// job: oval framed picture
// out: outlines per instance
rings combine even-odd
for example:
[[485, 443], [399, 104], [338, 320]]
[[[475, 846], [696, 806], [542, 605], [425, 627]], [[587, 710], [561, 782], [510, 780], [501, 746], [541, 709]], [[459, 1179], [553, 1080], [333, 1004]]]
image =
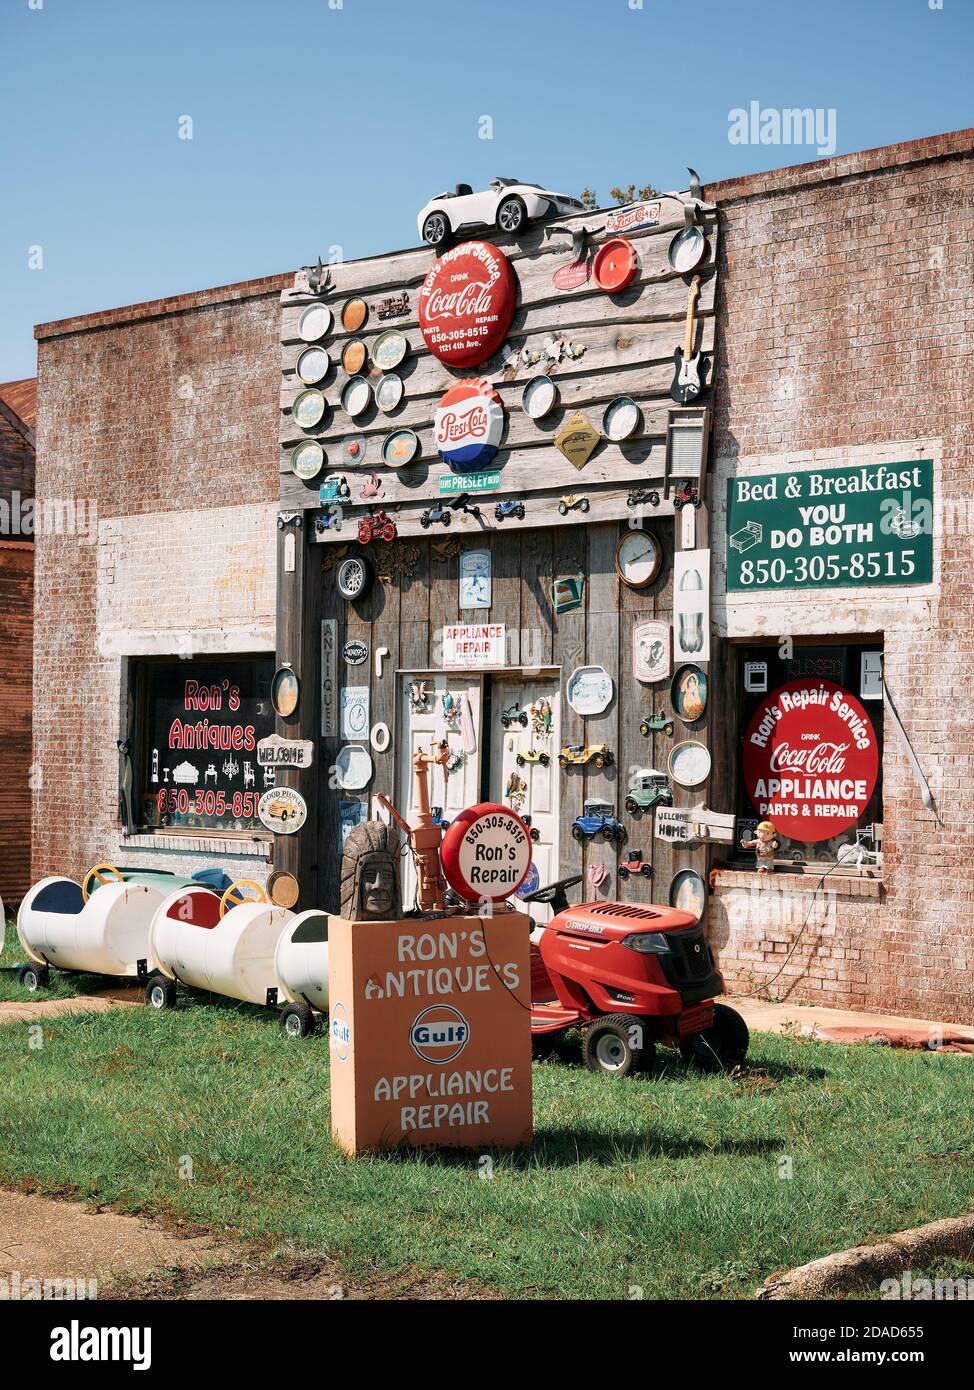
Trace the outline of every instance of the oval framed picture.
[[282, 666], [277, 669], [273, 678], [271, 691], [272, 703], [275, 712], [279, 717], [286, 718], [296, 711], [299, 700], [299, 683], [297, 675], [290, 666]]
[[305, 308], [300, 315], [298, 325], [298, 335], [304, 342], [317, 342], [329, 332], [332, 324], [332, 311], [324, 304], [314, 304]]
[[354, 376], [361, 372], [365, 366], [368, 354], [366, 344], [360, 339], [351, 339], [345, 346], [342, 352], [342, 364], [343, 368], [349, 376]]
[[382, 371], [390, 371], [399, 365], [407, 355], [409, 344], [405, 334], [397, 329], [388, 329], [381, 333], [373, 342], [371, 355], [374, 365]]
[[616, 570], [623, 582], [633, 589], [643, 589], [653, 583], [660, 573], [663, 557], [662, 547], [653, 533], [639, 528], [625, 531], [618, 543], [615, 558]]
[[342, 391], [341, 400], [342, 407], [351, 418], [358, 418], [367, 411], [372, 400], [372, 389], [368, 380], [363, 377], [355, 376], [348, 381]]
[[642, 419], [640, 409], [631, 397], [617, 397], [607, 405], [603, 416], [602, 429], [607, 439], [614, 442], [619, 442], [633, 436], [639, 428]]
[[356, 297], [346, 301], [342, 308], [341, 315], [342, 327], [349, 332], [358, 332], [365, 324], [368, 317], [368, 306], [364, 299]]
[[302, 429], [313, 429], [323, 420], [326, 408], [325, 398], [321, 391], [316, 388], [309, 388], [302, 391], [296, 396], [292, 405], [292, 417]]
[[687, 664], [682, 666], [676, 671], [671, 684], [671, 703], [674, 711], [684, 724], [692, 724], [701, 718], [706, 709], [708, 693], [708, 683], [706, 674], [697, 665]]
[[702, 229], [696, 225], [684, 228], [673, 237], [668, 248], [668, 260], [673, 270], [681, 274], [690, 273], [699, 267], [707, 253], [707, 241]]
[[670, 884], [669, 897], [670, 907], [690, 913], [696, 917], [698, 921], [702, 919], [706, 909], [706, 886], [702, 877], [697, 871], [690, 869], [682, 869], [675, 874]]
[[324, 451], [321, 445], [315, 440], [308, 440], [301, 441], [292, 451], [290, 457], [290, 465], [293, 473], [303, 480], [310, 480], [317, 476], [324, 463]]
[[394, 468], [401, 468], [413, 461], [418, 455], [420, 448], [420, 442], [416, 433], [410, 429], [403, 429], [388, 435], [383, 444], [382, 451], [383, 462], [388, 466]]
[[313, 385], [323, 380], [329, 370], [330, 362], [330, 356], [326, 349], [318, 344], [302, 350], [296, 365], [296, 374], [301, 381], [308, 385]]
[[402, 378], [394, 372], [390, 372], [383, 375], [374, 388], [375, 400], [377, 408], [384, 413], [390, 413], [400, 404], [404, 393], [404, 384]]
[[558, 388], [549, 376], [542, 374], [530, 379], [525, 386], [522, 395], [522, 408], [531, 419], [538, 420], [549, 414], [558, 401]]
[[342, 441], [342, 462], [344, 467], [360, 467], [364, 465], [367, 449], [365, 435], [346, 435]]
[[676, 745], [669, 754], [668, 767], [671, 778], [683, 788], [692, 788], [702, 785], [710, 776], [712, 761], [710, 752], [705, 745], [693, 740], [689, 740]]

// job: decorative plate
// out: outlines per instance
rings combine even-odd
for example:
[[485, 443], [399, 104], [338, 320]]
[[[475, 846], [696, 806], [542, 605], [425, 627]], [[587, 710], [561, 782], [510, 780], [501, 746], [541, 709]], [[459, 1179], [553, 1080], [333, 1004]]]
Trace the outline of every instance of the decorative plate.
[[367, 451], [366, 438], [362, 435], [348, 435], [343, 438], [342, 445], [342, 462], [344, 467], [360, 467], [364, 465]]
[[566, 689], [566, 697], [569, 705], [577, 713], [583, 716], [600, 714], [610, 705], [613, 695], [613, 681], [607, 670], [600, 666], [586, 666], [575, 669], [569, 678]]
[[292, 407], [292, 416], [296, 423], [303, 429], [311, 429], [318, 425], [324, 417], [326, 406], [325, 398], [321, 391], [315, 388], [310, 388], [300, 392], [295, 398]]
[[344, 303], [341, 313], [341, 320], [343, 328], [349, 332], [356, 332], [363, 327], [368, 317], [368, 306], [362, 298], [352, 298]]
[[361, 339], [351, 339], [345, 346], [342, 353], [342, 365], [348, 376], [353, 376], [361, 372], [365, 366], [368, 354], [366, 344]]
[[689, 788], [698, 786], [705, 782], [710, 774], [712, 761], [710, 752], [703, 744], [690, 740], [677, 745], [671, 750], [668, 761], [669, 773], [673, 780], [682, 787]]
[[706, 887], [703, 879], [697, 871], [690, 869], [682, 869], [675, 874], [670, 884], [669, 897], [670, 906], [679, 910], [691, 913], [699, 920], [703, 917], [706, 907]]
[[364, 414], [368, 409], [372, 399], [372, 390], [369, 381], [362, 377], [353, 377], [347, 383], [342, 392], [341, 401], [342, 407], [350, 417], [356, 418]]
[[332, 314], [330, 308], [322, 304], [315, 304], [304, 309], [300, 316], [298, 326], [298, 335], [304, 342], [317, 342], [327, 334], [332, 324]]
[[382, 376], [374, 388], [376, 406], [384, 413], [390, 413], [398, 406], [403, 397], [404, 391], [404, 384], [401, 377], [393, 371]]
[[533, 377], [525, 386], [522, 395], [522, 407], [527, 415], [534, 420], [541, 419], [553, 409], [558, 399], [558, 390], [551, 378], [544, 374]]
[[342, 790], [360, 790], [366, 787], [372, 778], [374, 769], [370, 753], [362, 744], [348, 744], [338, 752], [335, 764], [336, 781]]
[[707, 249], [706, 237], [700, 227], [692, 226], [682, 230], [671, 240], [668, 250], [668, 260], [672, 268], [680, 274], [686, 274], [696, 269], [704, 259]]
[[626, 287], [636, 276], [639, 266], [638, 258], [635, 247], [626, 237], [616, 237], [606, 241], [596, 254], [593, 263], [593, 276], [597, 285], [606, 293], [617, 293]]
[[697, 666], [692, 663], [680, 667], [674, 675], [671, 686], [671, 703], [675, 712], [684, 723], [691, 724], [697, 721], [705, 712], [708, 694], [708, 683], [706, 674]]
[[321, 445], [315, 440], [304, 440], [293, 449], [290, 456], [290, 465], [293, 472], [296, 476], [304, 480], [309, 480], [315, 477], [320, 471], [324, 463], [324, 451]]
[[330, 362], [330, 356], [326, 349], [318, 345], [305, 349], [299, 356], [296, 367], [297, 376], [305, 384], [313, 385], [323, 380], [329, 370]]
[[411, 462], [419, 454], [420, 442], [416, 433], [410, 429], [404, 429], [388, 435], [383, 444], [382, 453], [383, 460], [386, 465], [393, 468], [400, 468]]
[[640, 409], [631, 397], [619, 397], [611, 401], [604, 412], [602, 424], [603, 432], [609, 440], [616, 442], [629, 438], [638, 431], [641, 420]]
[[379, 335], [372, 344], [371, 355], [374, 365], [383, 371], [392, 370], [404, 360], [409, 348], [408, 339], [399, 329], [388, 329]]

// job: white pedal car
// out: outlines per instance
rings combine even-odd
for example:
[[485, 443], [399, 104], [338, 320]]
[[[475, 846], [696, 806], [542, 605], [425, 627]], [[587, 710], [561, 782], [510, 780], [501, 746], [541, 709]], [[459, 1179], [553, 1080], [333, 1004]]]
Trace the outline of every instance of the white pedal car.
[[440, 248], [453, 236], [466, 231], [488, 228], [514, 235], [520, 234], [531, 220], [568, 215], [583, 211], [583, 205], [579, 199], [543, 189], [538, 185], [505, 178], [494, 178], [487, 190], [475, 193], [469, 185], [458, 183], [454, 193], [442, 193], [426, 204], [418, 214], [417, 223], [421, 237], [431, 247]]

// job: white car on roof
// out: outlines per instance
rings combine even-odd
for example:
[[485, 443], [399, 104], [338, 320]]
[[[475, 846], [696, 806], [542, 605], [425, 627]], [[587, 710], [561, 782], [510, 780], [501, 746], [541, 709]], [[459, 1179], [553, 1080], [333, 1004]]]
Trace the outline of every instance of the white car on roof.
[[418, 214], [417, 223], [421, 238], [433, 248], [440, 248], [452, 237], [469, 230], [489, 228], [513, 235], [520, 234], [531, 220], [569, 215], [583, 211], [583, 205], [579, 199], [547, 190], [537, 185], [499, 177], [492, 180], [487, 190], [476, 192], [467, 184], [458, 184], [454, 192], [441, 194], [429, 201]]

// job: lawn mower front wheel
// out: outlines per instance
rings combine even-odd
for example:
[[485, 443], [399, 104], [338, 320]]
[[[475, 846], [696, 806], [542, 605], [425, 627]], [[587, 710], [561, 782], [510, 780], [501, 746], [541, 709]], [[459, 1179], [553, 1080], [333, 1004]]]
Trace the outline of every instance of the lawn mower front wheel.
[[711, 1027], [684, 1040], [680, 1045], [680, 1051], [685, 1060], [700, 1070], [705, 1072], [728, 1071], [744, 1061], [749, 1047], [749, 1031], [743, 1018], [734, 1010], [721, 1003], [714, 1006], [714, 1020]]
[[647, 1036], [644, 1020], [634, 1016], [618, 1014], [602, 1016], [587, 1027], [583, 1035], [583, 1060], [590, 1071], [620, 1077], [629, 1076], [651, 1069], [655, 1054], [655, 1043]]

